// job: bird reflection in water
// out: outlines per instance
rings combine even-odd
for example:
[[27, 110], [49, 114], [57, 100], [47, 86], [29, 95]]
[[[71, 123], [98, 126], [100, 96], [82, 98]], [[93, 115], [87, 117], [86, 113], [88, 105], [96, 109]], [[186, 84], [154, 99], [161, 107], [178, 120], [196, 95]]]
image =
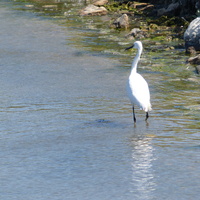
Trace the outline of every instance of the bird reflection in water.
[[153, 199], [153, 192], [156, 188], [155, 178], [155, 174], [153, 168], [152, 162], [155, 160], [153, 152], [154, 150], [151, 144], [151, 138], [132, 138], [132, 143], [133, 147], [132, 154], [132, 187], [131, 191], [134, 195], [135, 199], [139, 200], [140, 199], [142, 200]]

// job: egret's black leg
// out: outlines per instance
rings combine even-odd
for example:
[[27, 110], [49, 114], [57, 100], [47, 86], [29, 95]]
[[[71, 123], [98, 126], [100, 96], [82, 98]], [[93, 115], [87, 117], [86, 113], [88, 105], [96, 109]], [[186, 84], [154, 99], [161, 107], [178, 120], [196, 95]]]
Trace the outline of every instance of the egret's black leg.
[[145, 120], [146, 122], [149, 117], [148, 111], [147, 113], [146, 111], [146, 116]]
[[134, 123], [136, 123], [136, 119], [134, 110], [134, 106], [132, 107], [133, 113], [133, 119]]

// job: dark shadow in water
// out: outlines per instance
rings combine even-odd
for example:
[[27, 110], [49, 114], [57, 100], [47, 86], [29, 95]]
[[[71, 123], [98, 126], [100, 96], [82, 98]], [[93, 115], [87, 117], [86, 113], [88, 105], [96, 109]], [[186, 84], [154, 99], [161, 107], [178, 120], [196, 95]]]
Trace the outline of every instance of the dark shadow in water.
[[123, 128], [127, 127], [128, 124], [121, 123], [105, 119], [97, 119], [93, 121], [85, 122], [84, 125], [86, 127], [98, 127], [113, 128]]

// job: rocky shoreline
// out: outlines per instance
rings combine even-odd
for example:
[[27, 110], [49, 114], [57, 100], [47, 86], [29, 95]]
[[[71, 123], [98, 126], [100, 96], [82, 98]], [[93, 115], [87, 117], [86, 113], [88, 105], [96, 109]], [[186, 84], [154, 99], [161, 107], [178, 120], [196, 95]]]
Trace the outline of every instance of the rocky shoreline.
[[[180, 39], [184, 39], [185, 44], [179, 44], [185, 47], [186, 52], [194, 56], [198, 55], [198, 51], [200, 51], [200, 17], [197, 17], [198, 11], [200, 6], [196, 3], [196, 10], [193, 16], [189, 13], [182, 16], [181, 6], [180, 2], [173, 1], [173, 3], [169, 3], [164, 5], [161, 4], [162, 1], [158, 1], [156, 5], [150, 1], [145, 2], [115, 1], [111, 2], [107, 0], [93, 0], [91, 1], [87, 0], [85, 5], [82, 4], [82, 8], [76, 13], [82, 17], [93, 16], [103, 16], [101, 15], [109, 16], [109, 20], [105, 22], [111, 29], [115, 29], [118, 31], [123, 29], [129, 32], [124, 37], [130, 40], [135, 39], [133, 40], [147, 39], [154, 40], [158, 39], [167, 43], [179, 40]], [[53, 0], [49, 1], [45, 0], [36, 0], [30, 2], [35, 2], [41, 4], [41, 9], [48, 11], [49, 10], [63, 11], [67, 18], [68, 14], [67, 12], [68, 11], [64, 12], [65, 8], [65, 4], [67, 4], [67, 1], [57, 1]], [[163, 50], [170, 50], [176, 48], [170, 45], [165, 47], [164, 45]], [[25, 6], [31, 9], [35, 9], [35, 6], [31, 4]], [[135, 23], [138, 20], [142, 21], [142, 26], [140, 22], [136, 27]], [[196, 64], [189, 59], [189, 63]], [[194, 20], [191, 22], [192, 18]]]
[[[129, 2], [127, 4], [119, 3], [109, 3], [108, 0], [97, 0], [92, 3], [88, 5], [80, 11], [81, 16], [92, 15], [105, 15], [109, 13], [116, 13], [116, 7], [119, 17], [114, 20], [110, 26], [117, 29], [122, 28], [126, 29], [131, 28], [129, 35], [136, 37], [138, 32], [141, 38], [142, 33], [147, 36], [147, 30], [145, 32], [145, 28], [149, 29], [162, 29], [163, 26], [173, 28], [174, 34], [178, 33], [180, 38], [184, 38], [186, 50], [189, 54], [188, 48], [193, 46], [195, 50], [198, 51], [200, 50], [200, 21], [200, 17], [196, 17], [190, 24], [184, 17], [174, 16], [172, 18], [172, 14], [176, 12], [176, 10], [180, 8], [180, 4], [178, 2], [169, 4], [166, 8], [154, 9], [154, 5], [149, 3]], [[147, 23], [147, 27], [137, 28], [139, 27], [131, 27], [131, 22], [136, 14], [142, 16]]]
[[[190, 23], [182, 17], [168, 17], [177, 11], [176, 10], [180, 8], [180, 4], [178, 2], [169, 4], [166, 8], [161, 8], [154, 11], [154, 5], [149, 3], [131, 2], [126, 3], [128, 4], [121, 4], [122, 10], [118, 10], [119, 17], [114, 20], [110, 26], [117, 29], [126, 29], [131, 28], [131, 31], [126, 36], [127, 38], [132, 39], [140, 39], [150, 37], [150, 30], [160, 30], [168, 28], [166, 27], [171, 27], [170, 31], [174, 31], [173, 35], [178, 38], [183, 38], [185, 42], [185, 47], [186, 53], [197, 56], [195, 56], [188, 59], [187, 62], [191, 64], [196, 65], [197, 73], [200, 73], [200, 54], [197, 55], [197, 51], [200, 51], [200, 17], [197, 17]], [[115, 9], [112, 9], [113, 6], [119, 8], [120, 4], [117, 6], [116, 2], [114, 5], [110, 4], [107, 0], [97, 0], [87, 6], [79, 12], [84, 16], [87, 15], [105, 15], [109, 12], [115, 12]], [[148, 16], [148, 22], [145, 28], [131, 27], [130, 22], [134, 17], [134, 13], [138, 14], [143, 15], [144, 18]], [[174, 39], [173, 37], [167, 37], [164, 39], [170, 41]], [[153, 16], [149, 17], [150, 12]], [[164, 27], [159, 25], [164, 24]], [[173, 48], [172, 46], [168, 49]]]

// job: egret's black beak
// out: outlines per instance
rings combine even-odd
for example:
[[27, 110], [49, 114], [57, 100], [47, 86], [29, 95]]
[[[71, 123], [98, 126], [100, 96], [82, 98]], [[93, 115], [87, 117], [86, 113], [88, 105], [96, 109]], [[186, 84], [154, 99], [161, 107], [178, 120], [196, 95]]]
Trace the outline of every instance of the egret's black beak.
[[134, 47], [134, 45], [131, 46], [126, 48], [125, 50], [128, 50]]

